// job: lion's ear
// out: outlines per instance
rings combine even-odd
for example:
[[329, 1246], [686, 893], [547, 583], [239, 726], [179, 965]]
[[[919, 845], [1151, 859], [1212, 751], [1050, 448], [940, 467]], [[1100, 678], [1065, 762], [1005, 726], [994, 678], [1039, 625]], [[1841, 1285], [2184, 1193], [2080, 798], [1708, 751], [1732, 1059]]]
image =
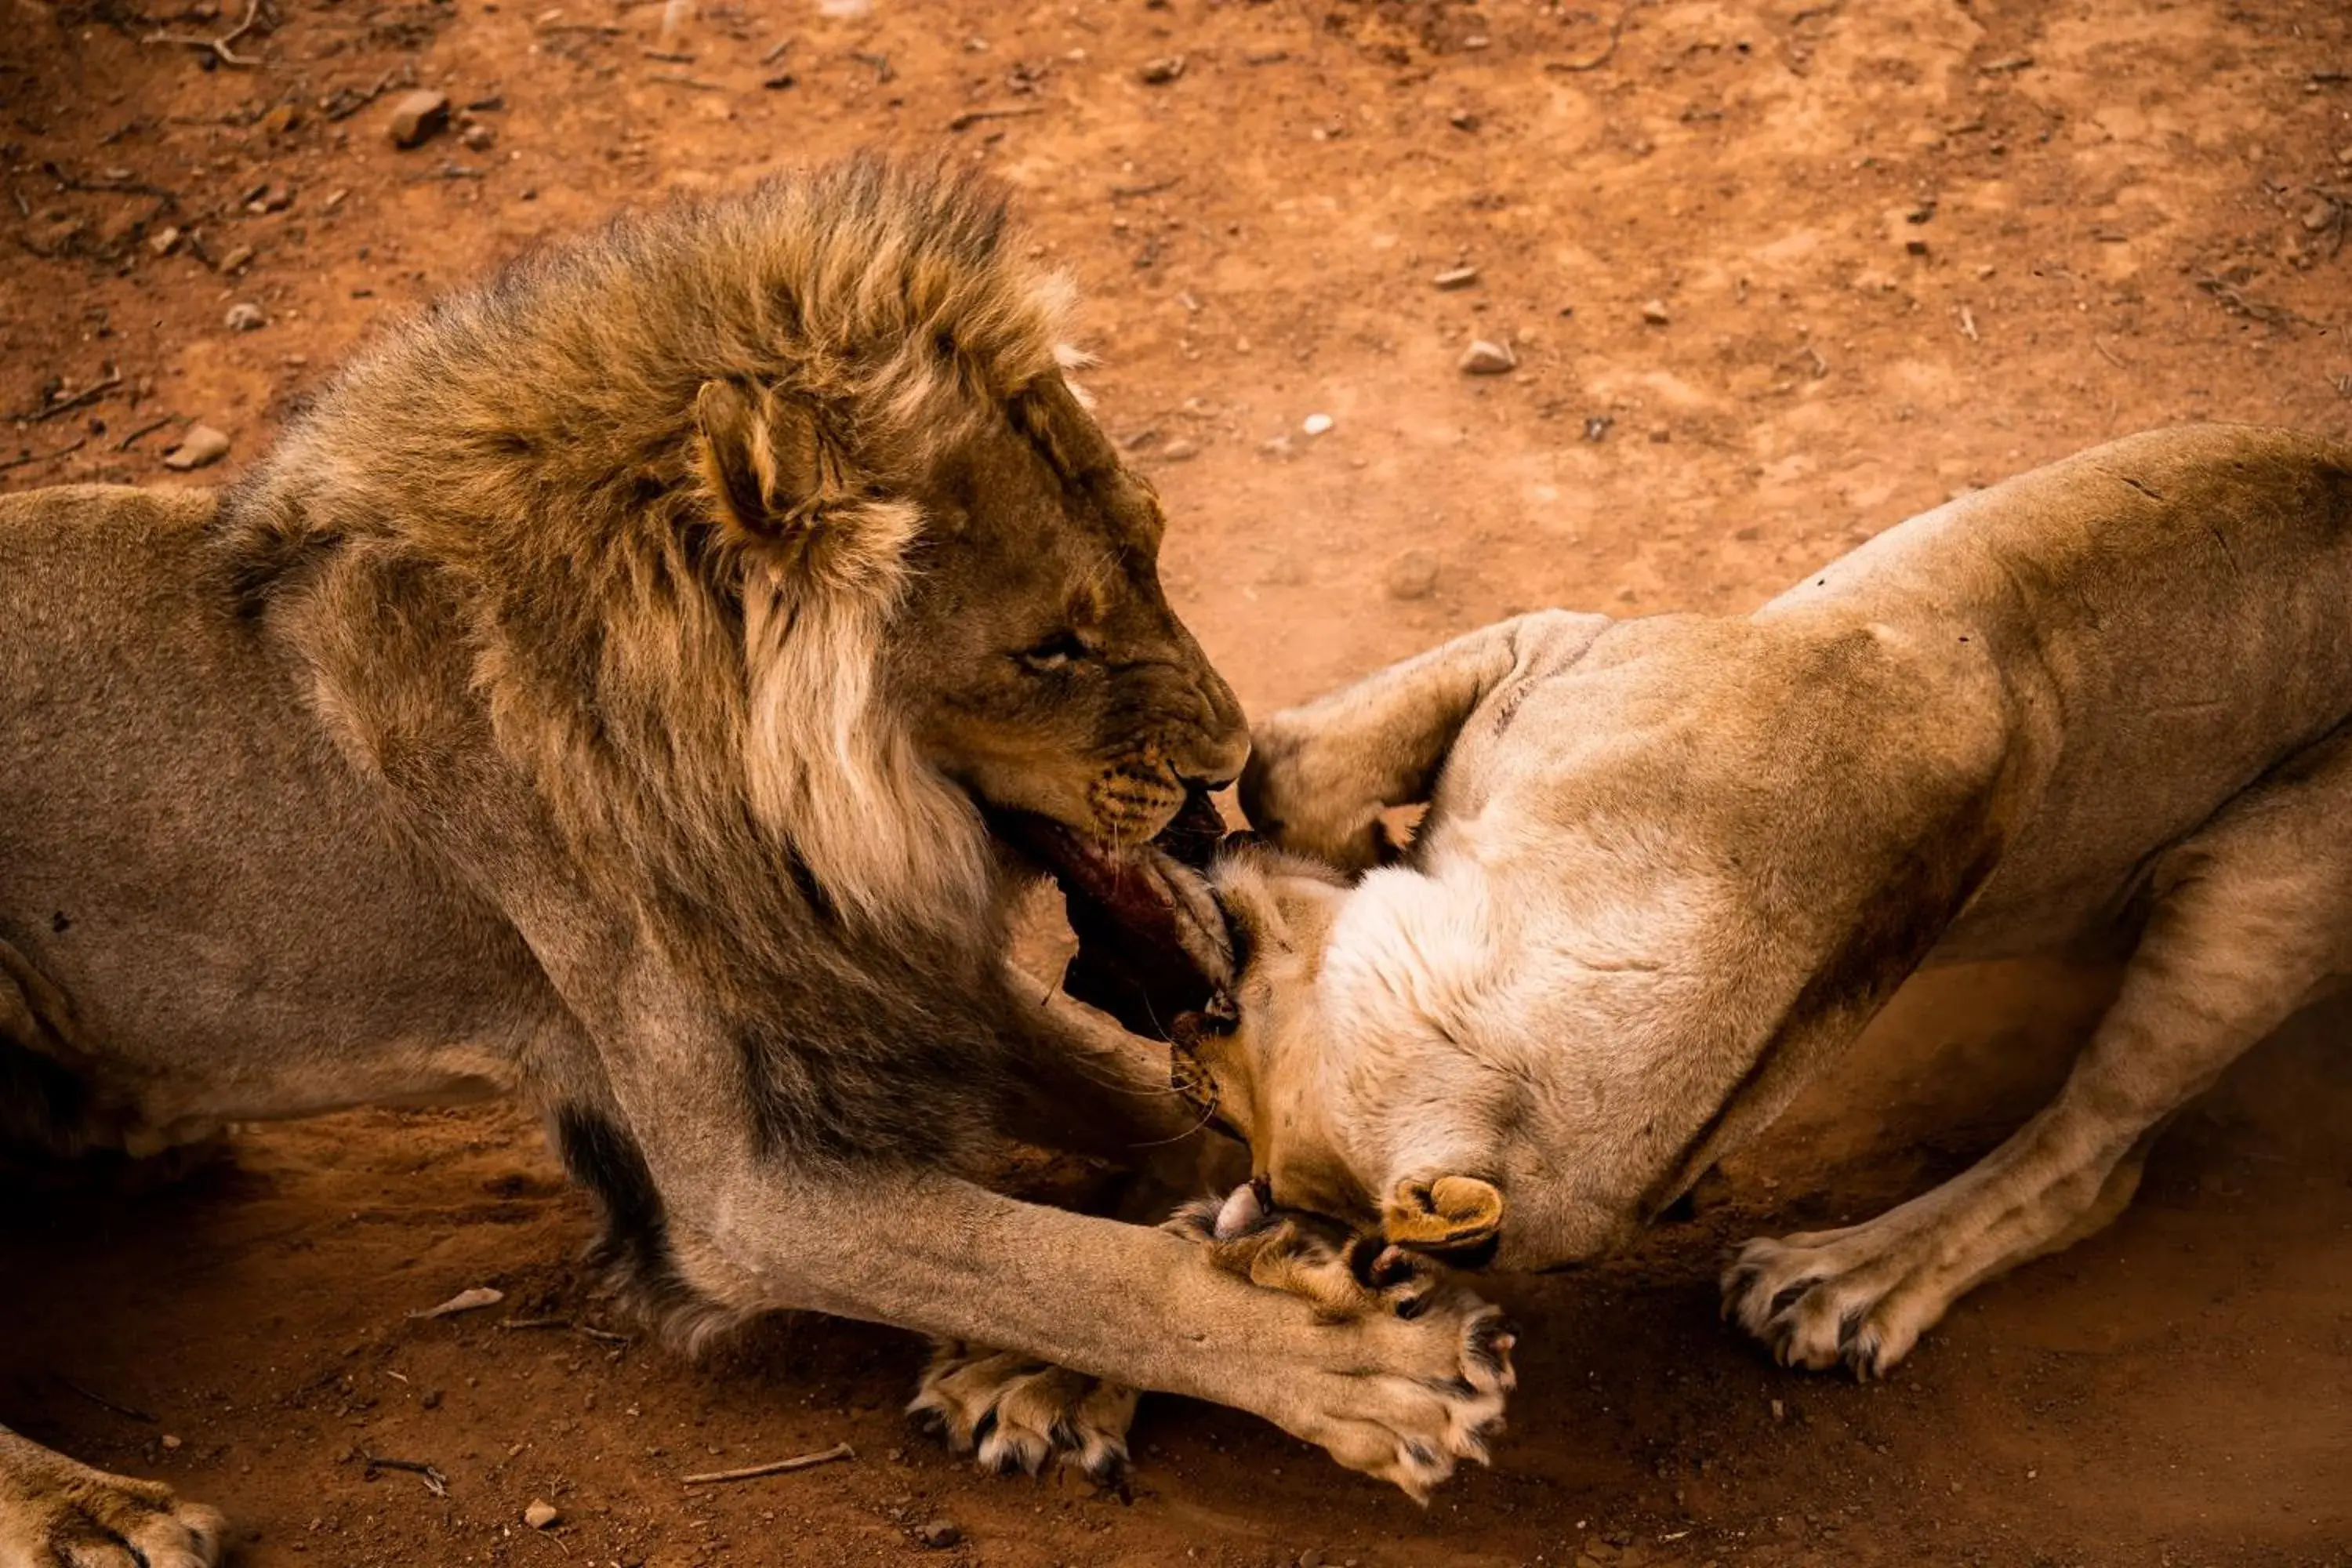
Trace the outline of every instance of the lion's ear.
[[1048, 374], [1034, 382], [1012, 401], [1008, 410], [1015, 424], [1038, 445], [1057, 471], [1072, 479], [1117, 465], [1117, 456], [1109, 442], [1068, 383], [1060, 374]]
[[1408, 1177], [1394, 1184], [1384, 1207], [1382, 1233], [1389, 1243], [1474, 1264], [1491, 1255], [1500, 1236], [1506, 1205], [1501, 1191], [1492, 1184], [1477, 1177], [1448, 1174], [1427, 1180]]
[[826, 439], [814, 411], [803, 402], [766, 387], [748, 388], [730, 381], [714, 380], [704, 383], [695, 401], [698, 464], [723, 527], [741, 542], [776, 544], [814, 521], [828, 503], [845, 493], [840, 459]]

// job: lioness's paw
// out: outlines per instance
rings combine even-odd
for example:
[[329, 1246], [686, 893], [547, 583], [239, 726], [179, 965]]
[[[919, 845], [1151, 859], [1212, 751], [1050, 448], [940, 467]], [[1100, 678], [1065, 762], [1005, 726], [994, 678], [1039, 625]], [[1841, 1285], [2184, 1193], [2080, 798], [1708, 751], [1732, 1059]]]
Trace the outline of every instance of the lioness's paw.
[[1254, 1185], [1244, 1184], [1223, 1200], [1204, 1199], [1183, 1205], [1165, 1224], [1165, 1228], [1202, 1243], [1215, 1266], [1263, 1286], [1308, 1300], [1321, 1318], [1337, 1322], [1369, 1316], [1417, 1317], [1448, 1288], [1446, 1271], [1433, 1260], [1314, 1214], [1268, 1209]]
[[1392, 851], [1380, 822], [1385, 802], [1363, 785], [1383, 774], [1385, 757], [1368, 759], [1349, 753], [1347, 740], [1328, 739], [1313, 721], [1293, 710], [1266, 718], [1252, 731], [1252, 752], [1239, 784], [1239, 798], [1252, 826], [1283, 849], [1319, 859], [1346, 871], [1365, 870], [1391, 858]]
[[207, 1507], [183, 1502], [163, 1484], [112, 1475], [65, 1458], [0, 1430], [0, 1563], [15, 1568], [216, 1568], [226, 1527], [221, 1514]]
[[1748, 1241], [1721, 1277], [1723, 1315], [1768, 1346], [1781, 1365], [1822, 1371], [1843, 1363], [1865, 1380], [1891, 1370], [1942, 1315], [1954, 1297], [1932, 1248], [1921, 1249], [1916, 1237], [1875, 1235], [1867, 1224], [1844, 1230]]
[[1019, 1354], [940, 1340], [908, 1410], [935, 1426], [954, 1452], [975, 1453], [981, 1468], [1000, 1475], [1018, 1468], [1034, 1476], [1052, 1459], [1072, 1467], [1100, 1486], [1114, 1484], [1124, 1475], [1129, 1458], [1126, 1437], [1138, 1401], [1136, 1391]]

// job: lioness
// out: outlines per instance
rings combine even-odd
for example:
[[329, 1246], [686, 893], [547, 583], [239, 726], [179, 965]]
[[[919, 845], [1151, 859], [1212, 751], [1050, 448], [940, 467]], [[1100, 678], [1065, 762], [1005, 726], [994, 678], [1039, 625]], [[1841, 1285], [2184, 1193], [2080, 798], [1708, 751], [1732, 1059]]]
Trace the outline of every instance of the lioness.
[[[1241, 957], [1229, 1007], [1179, 1029], [1180, 1073], [1247, 1142], [1272, 1200], [1378, 1226], [1389, 1240], [1517, 1269], [1569, 1266], [1626, 1240], [1826, 1069], [1908, 973], [1924, 964], [2081, 947], [2129, 951], [2121, 989], [2054, 1101], [1972, 1170], [1864, 1225], [1748, 1244], [1722, 1278], [1726, 1312], [1790, 1365], [1884, 1373], [1967, 1289], [2103, 1227], [2128, 1200], [2157, 1131], [2231, 1062], [2352, 965], [2352, 449], [2282, 431], [2205, 426], [2144, 434], [2032, 472], [1898, 525], [1747, 616], [1530, 615], [1475, 633], [1260, 725], [1243, 790], [1251, 818], [1282, 845], [1340, 868], [1244, 850], [1215, 879]], [[1402, 865], [1380, 869], [1382, 810], [1426, 799], [1430, 809]]]
[[[1162, 513], [1081, 406], [1056, 362], [1065, 289], [1024, 262], [998, 198], [955, 180], [863, 162], [609, 229], [451, 300], [360, 357], [229, 492], [81, 487], [0, 500], [0, 1138], [49, 1151], [160, 1147], [237, 1121], [519, 1092], [544, 1108], [561, 1158], [605, 1211], [602, 1261], [684, 1342], [751, 1312], [799, 1307], [898, 1324], [1255, 1410], [1356, 1466], [1418, 1484], [1444, 1476], [1500, 1405], [1492, 1318], [1460, 1297], [1412, 1321], [1252, 1287], [1180, 1235], [1012, 1202], [969, 1179], [999, 1130], [1120, 1153], [1190, 1124], [1123, 1036], [1006, 973], [1006, 873], [983, 815], [1030, 813], [1079, 853], [1126, 854], [1171, 819], [1189, 784], [1233, 777], [1246, 748], [1236, 703], [1167, 605], [1154, 572]], [[158, 1486], [100, 1474], [0, 1432], [0, 1563], [212, 1563], [219, 1520]], [[993, 1395], [957, 1408], [1016, 1432], [1029, 1405]]]

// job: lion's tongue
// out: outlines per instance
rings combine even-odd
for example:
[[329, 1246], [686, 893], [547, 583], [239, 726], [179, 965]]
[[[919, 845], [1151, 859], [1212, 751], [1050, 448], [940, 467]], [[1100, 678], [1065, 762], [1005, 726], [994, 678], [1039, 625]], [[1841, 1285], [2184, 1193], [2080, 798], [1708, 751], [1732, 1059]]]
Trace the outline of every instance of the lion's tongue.
[[1064, 981], [1068, 994], [1117, 1017], [1129, 1031], [1164, 1038], [1180, 1015], [1202, 1008], [1229, 978], [1230, 943], [1222, 917], [1201, 873], [1226, 831], [1208, 795], [1196, 791], [1161, 835], [1128, 857], [1114, 857], [1049, 819], [1023, 816], [997, 825], [1003, 836], [1049, 868], [1065, 893], [1069, 920], [1080, 944]]

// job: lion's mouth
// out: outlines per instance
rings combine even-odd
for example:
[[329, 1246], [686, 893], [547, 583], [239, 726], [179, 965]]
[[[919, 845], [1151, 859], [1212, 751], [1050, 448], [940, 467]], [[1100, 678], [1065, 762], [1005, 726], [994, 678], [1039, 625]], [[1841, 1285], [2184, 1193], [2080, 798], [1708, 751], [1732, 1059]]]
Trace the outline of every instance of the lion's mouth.
[[1228, 833], [1207, 791], [1195, 788], [1172, 820], [1151, 841], [1123, 852], [1107, 847], [1048, 818], [1026, 813], [996, 814], [991, 823], [999, 838], [1047, 870], [1061, 887], [1079, 947], [1064, 981], [1070, 995], [1108, 1013], [1131, 1032], [1168, 1039], [1181, 1016], [1203, 1010], [1232, 980], [1233, 952], [1226, 921], [1202, 872]]

